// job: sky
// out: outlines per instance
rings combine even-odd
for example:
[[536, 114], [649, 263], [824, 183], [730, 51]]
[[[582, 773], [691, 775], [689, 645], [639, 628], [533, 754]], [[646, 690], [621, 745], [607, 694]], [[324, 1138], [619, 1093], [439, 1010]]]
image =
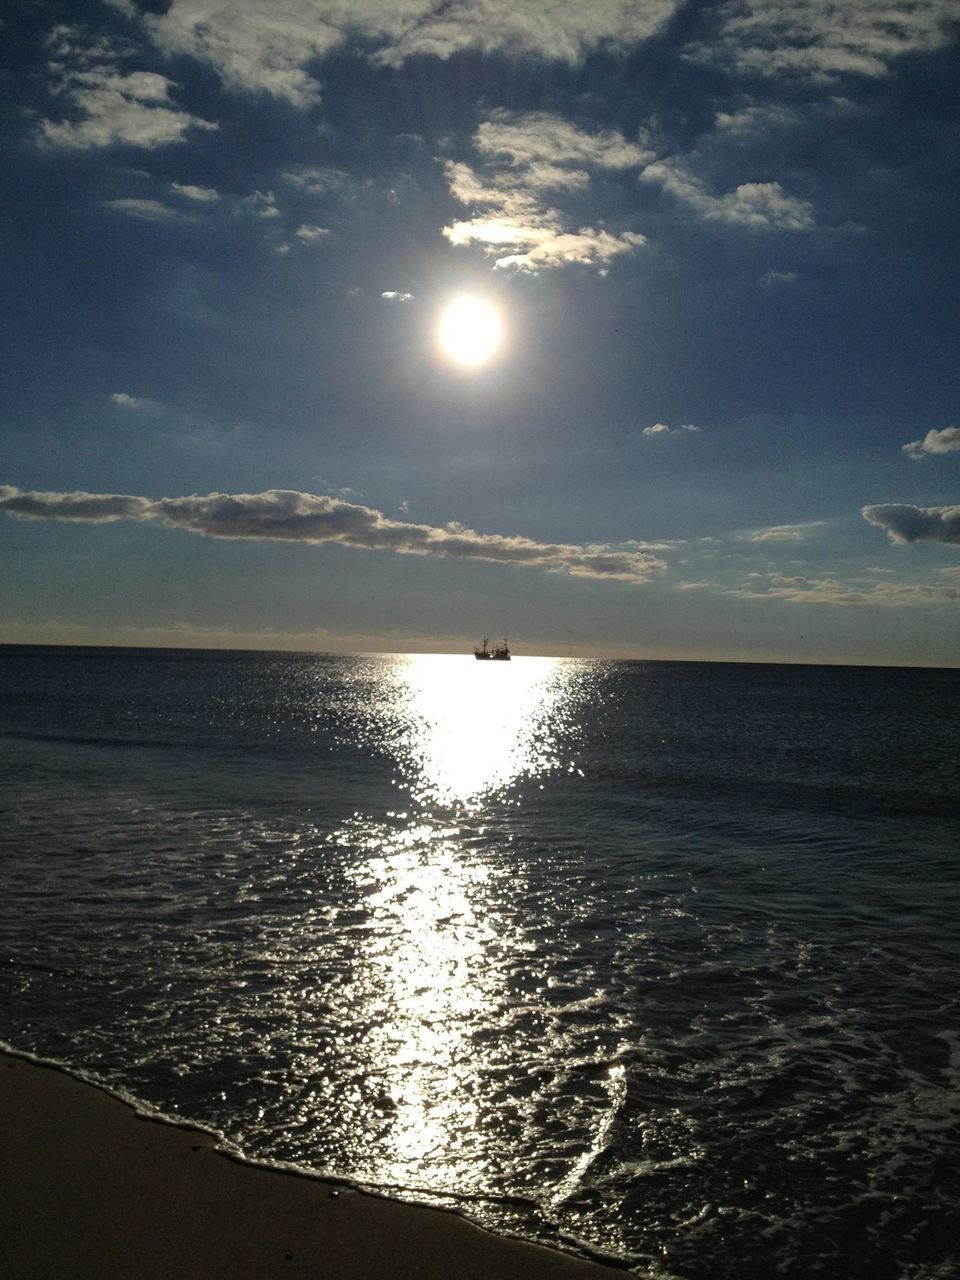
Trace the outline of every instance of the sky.
[[[960, 182], [960, 0], [472, 0], [82, 0], [6, 0], [0, 25], [0, 642], [467, 653], [484, 635], [509, 637], [515, 654], [960, 666], [960, 368], [957, 211]], [[466, 319], [448, 342], [451, 305]]]

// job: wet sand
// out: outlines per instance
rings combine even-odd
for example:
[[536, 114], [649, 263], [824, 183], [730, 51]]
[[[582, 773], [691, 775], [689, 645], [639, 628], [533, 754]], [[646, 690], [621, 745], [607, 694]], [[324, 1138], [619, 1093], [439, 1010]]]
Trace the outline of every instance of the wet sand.
[[536, 1246], [496, 1237], [453, 1213], [387, 1200], [334, 1183], [240, 1162], [217, 1150], [210, 1134], [145, 1118], [120, 1099], [55, 1068], [0, 1053], [0, 1254], [3, 1275], [11, 1280], [152, 1280], [328, 1277], [332, 1280], [569, 1280], [610, 1279], [622, 1272]]

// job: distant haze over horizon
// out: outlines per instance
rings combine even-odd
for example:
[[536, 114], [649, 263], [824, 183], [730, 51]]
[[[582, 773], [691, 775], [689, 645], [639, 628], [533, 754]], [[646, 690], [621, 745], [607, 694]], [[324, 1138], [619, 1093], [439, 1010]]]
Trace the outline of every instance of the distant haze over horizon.
[[10, 0], [0, 42], [2, 326], [0, 470], [1, 642], [345, 652], [459, 652], [505, 631], [519, 655], [913, 666], [960, 666], [960, 434], [956, 86], [960, 79], [960, 0], [921, 0], [907, 8], [857, 0], [634, 0], [596, 6], [493, 0], [481, 10], [423, 0], [169, 2]]

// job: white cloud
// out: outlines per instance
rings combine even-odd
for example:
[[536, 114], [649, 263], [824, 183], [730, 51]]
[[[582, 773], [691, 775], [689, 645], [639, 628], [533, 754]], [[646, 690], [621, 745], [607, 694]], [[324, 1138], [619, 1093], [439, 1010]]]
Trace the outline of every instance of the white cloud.
[[155, 400], [140, 396], [135, 396], [125, 392], [116, 392], [109, 396], [110, 402], [125, 416], [133, 420], [142, 420], [146, 418], [154, 418], [164, 407]]
[[192, 201], [200, 203], [208, 203], [216, 201], [220, 198], [218, 193], [214, 188], [189, 184], [183, 184], [173, 181], [170, 188], [177, 194]]
[[671, 434], [673, 435], [681, 433], [699, 433], [701, 429], [693, 424], [683, 424], [673, 427], [661, 422], [658, 422], [647, 427], [643, 428], [641, 434], [645, 436], [661, 436]]
[[877, 504], [863, 507], [861, 513], [865, 520], [884, 529], [894, 544], [907, 544], [919, 541], [935, 541], [960, 546], [960, 506], [920, 507], [908, 504]]
[[939, 430], [929, 430], [923, 439], [911, 442], [902, 446], [902, 451], [915, 460], [921, 460], [930, 455], [960, 452], [960, 427], [954, 426], [949, 426]]
[[328, 167], [305, 167], [294, 171], [285, 171], [282, 176], [287, 181], [314, 195], [320, 195], [354, 185], [355, 179], [344, 171]]
[[172, 221], [184, 217], [180, 212], [156, 200], [147, 198], [134, 198], [130, 197], [105, 201], [104, 206], [129, 216], [152, 221]]
[[498, 257], [495, 263], [495, 269], [515, 269], [534, 272], [542, 268], [552, 268], [575, 264], [594, 266], [605, 270], [611, 259], [646, 243], [646, 238], [638, 233], [626, 232], [616, 235], [589, 227], [584, 227], [575, 232], [556, 231], [543, 239], [538, 233], [528, 241], [524, 252]]
[[317, 101], [320, 89], [310, 70], [311, 65], [355, 36], [373, 46], [369, 56], [376, 62], [396, 67], [412, 56], [431, 55], [444, 59], [463, 49], [529, 53], [574, 64], [598, 46], [630, 46], [652, 35], [680, 6], [680, 0], [554, 0], [547, 10], [539, 0], [391, 0], [275, 0], [174, 0], [164, 14], [143, 17], [155, 42], [168, 53], [188, 54], [212, 65], [229, 88], [248, 92], [266, 92], [302, 107]]
[[798, 273], [794, 271], [786, 271], [768, 270], [759, 279], [759, 284], [765, 287], [789, 286], [794, 284], [798, 279]]
[[[375, 63], [397, 67], [411, 57], [427, 55], [445, 59], [462, 50], [528, 54], [574, 65], [597, 48], [629, 50], [655, 34], [682, 6], [682, 0], [570, 0], [482, 0], [303, 0], [173, 0], [162, 14], [140, 14], [124, 0], [112, 0], [133, 18], [139, 16], [156, 45], [167, 54], [194, 56], [214, 69], [227, 87], [235, 91], [270, 94], [302, 108], [318, 101], [320, 91], [314, 64], [352, 39], [362, 40], [367, 56]], [[928, 51], [942, 46], [949, 37], [949, 22], [957, 20], [959, 0], [910, 0], [909, 4], [877, 0], [725, 0], [711, 42], [690, 49], [695, 57], [723, 62], [751, 73], [832, 79], [845, 72], [879, 77], [901, 53]]]
[[150, 149], [183, 141], [189, 129], [215, 130], [217, 125], [178, 109], [170, 100], [170, 90], [176, 87], [173, 82], [156, 72], [140, 71], [124, 72], [119, 65], [125, 55], [122, 49], [107, 42], [92, 43], [78, 30], [62, 26], [56, 28], [49, 39], [52, 57], [48, 64], [54, 94], [64, 102], [72, 117], [62, 120], [44, 120], [41, 124], [41, 140], [46, 146], [86, 149], [122, 144]]
[[315, 245], [330, 234], [329, 230], [318, 226], [303, 224], [295, 232], [296, 237], [303, 243], [309, 245]]
[[167, 527], [218, 539], [282, 540], [316, 545], [330, 541], [354, 549], [389, 551], [396, 554], [479, 560], [537, 568], [578, 577], [613, 580], [642, 584], [666, 566], [636, 542], [615, 545], [543, 543], [518, 535], [481, 534], [454, 521], [440, 527], [397, 521], [374, 509], [330, 496], [274, 489], [260, 494], [220, 494], [151, 500], [141, 496], [85, 493], [25, 492], [11, 486], [0, 486], [0, 510], [19, 518], [102, 524], [120, 520], [153, 521]]
[[422, 5], [426, 11], [419, 22], [410, 26], [394, 43], [379, 54], [379, 60], [395, 66], [414, 54], [431, 54], [443, 59], [462, 49], [472, 48], [487, 52], [502, 51], [531, 54], [574, 64], [598, 46], [632, 46], [651, 36], [681, 5], [680, 0], [593, 0], [588, 5], [581, 0], [555, 0], [547, 9], [540, 0], [487, 0], [481, 5], [472, 0], [452, 0], [451, 4], [436, 1]]
[[861, 605], [887, 607], [911, 607], [960, 602], [960, 591], [948, 585], [921, 583], [891, 582], [846, 583], [836, 578], [810, 578], [798, 575], [792, 576], [773, 573], [766, 575], [751, 575], [736, 594], [743, 599], [778, 599], [797, 604], [830, 605]]
[[740, 536], [741, 540], [753, 542], [783, 542], [794, 543], [804, 541], [812, 530], [823, 527], [826, 521], [810, 521], [802, 523], [778, 525], [750, 531]]
[[175, 0], [162, 15], [146, 15], [143, 20], [156, 44], [166, 53], [191, 56], [213, 67], [229, 89], [246, 92], [264, 92], [302, 107], [317, 101], [320, 87], [306, 69], [309, 64], [343, 43], [352, 14], [343, 4], [326, 4], [312, 0], [281, 0], [271, 5], [260, 0]]
[[564, 185], [565, 166], [574, 166], [578, 179], [583, 168], [606, 169], [616, 171], [637, 167], [653, 159], [653, 154], [647, 146], [631, 142], [617, 130], [602, 130], [591, 133], [581, 130], [569, 120], [549, 112], [515, 112], [496, 108], [479, 126], [474, 137], [474, 146], [483, 157], [524, 170], [524, 183], [526, 187]]
[[413, 293], [391, 290], [381, 292], [381, 299], [403, 303], [413, 300]]
[[244, 203], [250, 206], [257, 217], [267, 219], [278, 217], [280, 212], [276, 205], [275, 195], [272, 191], [263, 192], [256, 190], [244, 199]]
[[959, 0], [912, 0], [908, 3], [894, 3], [890, 0], [749, 0], [726, 0], [719, 13], [719, 28], [712, 42], [697, 47], [698, 56], [706, 60], [720, 60], [752, 74], [831, 81], [846, 73], [874, 78], [886, 75], [893, 60], [903, 54], [930, 52], [945, 45], [950, 39], [950, 24], [960, 20]]
[[716, 130], [732, 135], [754, 135], [762, 133], [768, 134], [774, 130], [793, 127], [799, 119], [798, 113], [790, 108], [777, 104], [749, 104], [734, 112], [719, 112], [715, 118]]
[[779, 182], [753, 182], [741, 184], [732, 192], [719, 196], [709, 194], [701, 180], [690, 173], [681, 161], [665, 160], [648, 165], [640, 176], [643, 181], [657, 184], [676, 198], [688, 204], [707, 220], [764, 230], [804, 231], [814, 226], [812, 207], [807, 201], [787, 194]]
[[[652, 153], [615, 131], [586, 132], [562, 117], [543, 112], [515, 113], [497, 109], [479, 126], [472, 143], [485, 161], [483, 173], [462, 162], [444, 161], [444, 168], [451, 194], [462, 204], [475, 206], [475, 216], [445, 226], [442, 233], [454, 245], [480, 244], [488, 255], [496, 256], [495, 268], [532, 271], [575, 263], [605, 268], [611, 259], [645, 244], [645, 236], [629, 231], [614, 233], [602, 227], [571, 227], [572, 220], [554, 205], [564, 191], [578, 191], [590, 183], [589, 169], [613, 171], [633, 168], [645, 162]], [[554, 204], [547, 204], [544, 192], [552, 191]], [[506, 255], [500, 252], [508, 246], [517, 251]]]

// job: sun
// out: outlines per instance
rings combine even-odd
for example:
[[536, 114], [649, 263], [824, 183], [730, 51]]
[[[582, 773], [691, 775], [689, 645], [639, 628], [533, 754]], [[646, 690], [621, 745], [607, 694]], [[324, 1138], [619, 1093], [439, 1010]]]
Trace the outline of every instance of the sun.
[[499, 348], [502, 338], [502, 324], [496, 308], [489, 302], [476, 296], [461, 295], [449, 303], [442, 312], [439, 323], [438, 336], [441, 349], [453, 361], [467, 368], [475, 368], [487, 362]]

